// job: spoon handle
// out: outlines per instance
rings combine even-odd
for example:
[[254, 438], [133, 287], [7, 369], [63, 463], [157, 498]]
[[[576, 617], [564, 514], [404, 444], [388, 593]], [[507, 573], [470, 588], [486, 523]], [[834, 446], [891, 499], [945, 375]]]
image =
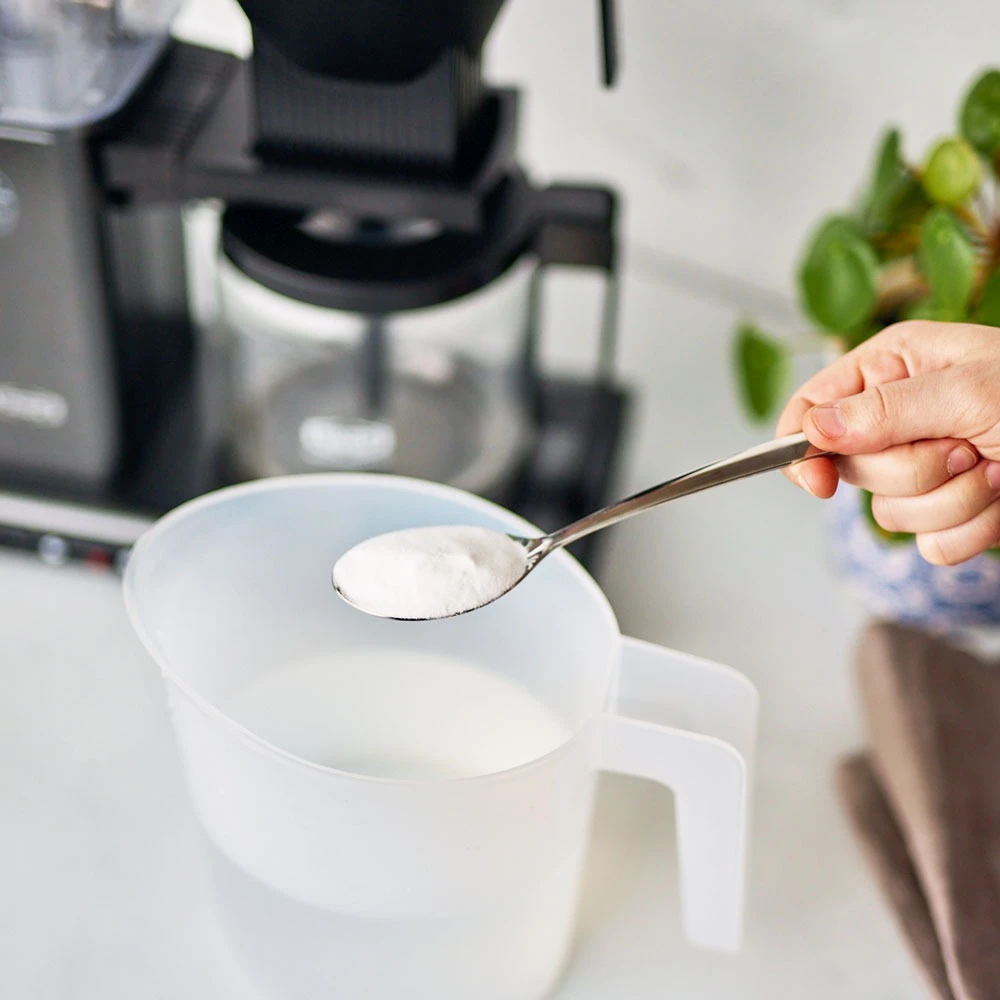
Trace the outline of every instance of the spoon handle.
[[609, 526], [668, 501], [761, 473], [782, 468], [807, 458], [821, 457], [830, 453], [813, 449], [804, 434], [799, 433], [768, 442], [645, 490], [585, 517], [547, 536], [546, 552], [569, 544], [595, 531]]

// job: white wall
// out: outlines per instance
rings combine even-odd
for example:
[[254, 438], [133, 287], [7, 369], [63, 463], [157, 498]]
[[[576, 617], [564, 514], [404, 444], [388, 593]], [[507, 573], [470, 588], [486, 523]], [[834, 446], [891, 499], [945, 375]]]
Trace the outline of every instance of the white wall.
[[1000, 60], [1000, 7], [981, 0], [676, 0], [618, 0], [625, 68], [618, 90], [602, 94], [596, 87], [595, 19], [587, 0], [510, 0], [492, 48], [495, 73], [531, 83], [526, 150], [546, 173], [602, 174], [623, 183], [632, 200], [628, 226], [632, 238], [783, 292], [788, 289], [788, 272], [805, 228], [826, 208], [843, 202], [865, 169], [873, 139], [887, 120], [901, 123], [911, 151], [918, 154], [934, 136], [953, 127], [957, 99], [977, 67]]

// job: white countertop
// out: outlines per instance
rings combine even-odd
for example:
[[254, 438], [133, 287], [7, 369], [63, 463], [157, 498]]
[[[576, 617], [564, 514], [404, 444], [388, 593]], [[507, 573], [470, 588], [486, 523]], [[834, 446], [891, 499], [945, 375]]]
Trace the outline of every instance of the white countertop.
[[[634, 779], [606, 779], [602, 787], [578, 946], [556, 1000], [809, 997], [813, 1000], [914, 1000], [924, 994], [860, 859], [831, 790], [835, 756], [862, 743], [850, 682], [850, 649], [862, 612], [842, 594], [826, 563], [820, 505], [789, 487], [779, 476], [768, 476], [678, 503], [618, 528], [609, 551], [604, 581], [626, 632], [735, 665], [753, 679], [761, 691], [761, 721], [745, 950], [736, 959], [695, 952], [679, 936], [670, 795]], [[158, 675], [129, 631], [115, 578], [78, 568], [48, 569], [27, 556], [1, 555], [0, 562], [0, 957], [6, 996], [36, 1000], [233, 1000], [253, 995], [219, 959], [196, 825], [186, 799]], [[624, 488], [637, 487], [751, 443], [762, 435], [742, 425], [725, 378], [727, 311], [675, 296], [665, 304], [662, 290], [632, 281], [625, 296], [628, 325], [649, 331], [625, 340], [622, 369], [645, 393], [637, 414]], [[662, 330], [665, 313], [683, 337]]]

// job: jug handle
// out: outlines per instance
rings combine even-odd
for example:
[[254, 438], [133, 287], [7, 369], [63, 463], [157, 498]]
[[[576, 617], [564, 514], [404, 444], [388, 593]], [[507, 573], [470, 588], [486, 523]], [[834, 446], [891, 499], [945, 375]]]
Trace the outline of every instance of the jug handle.
[[648, 779], [669, 787], [674, 793], [678, 844], [682, 923], [687, 939], [701, 948], [734, 952], [741, 945], [746, 851], [749, 821], [749, 789], [757, 720], [757, 692], [751, 682], [735, 670], [634, 639], [624, 638], [620, 672], [603, 721], [601, 769]]

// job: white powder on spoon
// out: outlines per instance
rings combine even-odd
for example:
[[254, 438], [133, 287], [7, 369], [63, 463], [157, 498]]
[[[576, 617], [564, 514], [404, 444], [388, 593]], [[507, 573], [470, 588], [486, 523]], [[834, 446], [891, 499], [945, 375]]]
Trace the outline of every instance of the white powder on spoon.
[[381, 617], [401, 619], [439, 619], [469, 611], [492, 601], [507, 591], [523, 577], [528, 567], [526, 549], [504, 533], [486, 528], [463, 526], [443, 526], [411, 529], [376, 536], [352, 548], [337, 561], [333, 571], [333, 585], [349, 603], [366, 612]]

